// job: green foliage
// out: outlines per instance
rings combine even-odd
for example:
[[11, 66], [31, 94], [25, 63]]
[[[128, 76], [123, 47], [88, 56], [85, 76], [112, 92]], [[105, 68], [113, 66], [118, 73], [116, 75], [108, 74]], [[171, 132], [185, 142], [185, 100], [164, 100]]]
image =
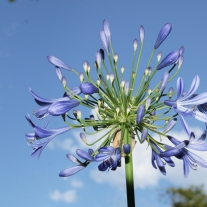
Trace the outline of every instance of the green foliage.
[[167, 189], [166, 192], [170, 197], [172, 203], [172, 207], [207, 207], [207, 195], [203, 187], [203, 185], [199, 186], [191, 186], [188, 188], [174, 188], [172, 187]]

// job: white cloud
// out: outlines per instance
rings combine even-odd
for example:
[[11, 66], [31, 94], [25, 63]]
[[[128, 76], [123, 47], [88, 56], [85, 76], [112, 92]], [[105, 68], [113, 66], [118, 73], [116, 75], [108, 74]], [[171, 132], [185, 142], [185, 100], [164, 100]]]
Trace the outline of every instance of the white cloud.
[[61, 193], [60, 191], [56, 189], [57, 190], [55, 190], [49, 195], [50, 199], [51, 199], [55, 201], [62, 201], [68, 203], [74, 203], [76, 200], [77, 194], [76, 196], [76, 191], [74, 190], [69, 190], [65, 192]]
[[[198, 171], [190, 170], [188, 178], [184, 178], [183, 173], [183, 165], [182, 161], [175, 158], [172, 159], [175, 163], [175, 167], [169, 167], [167, 164], [166, 167], [167, 175], [165, 176], [161, 174], [159, 170], [154, 169], [151, 164], [151, 150], [150, 148], [146, 150], [147, 146], [146, 144], [137, 144], [133, 152], [133, 158], [134, 176], [135, 188], [153, 187], [157, 185], [161, 182], [165, 180], [171, 183], [176, 185], [180, 185], [184, 186], [194, 184], [205, 184], [207, 187], [207, 180], [205, 179], [207, 171], [207, 169], [198, 166]], [[90, 172], [91, 178], [95, 180], [98, 183], [102, 183], [106, 182], [113, 186], [120, 188], [125, 187], [125, 179], [124, 164], [124, 160], [122, 159], [123, 166], [115, 171], [116, 172], [110, 171], [102, 172], [98, 171], [97, 167]], [[180, 140], [188, 139], [184, 131], [179, 132], [175, 131], [169, 135], [176, 137]], [[198, 138], [202, 134], [202, 130], [198, 128], [192, 128]], [[196, 154], [201, 156], [205, 160], [207, 161], [207, 152], [197, 152], [196, 150]], [[165, 142], [173, 146], [169, 141], [163, 138], [163, 142]], [[160, 138], [156, 135], [153, 135], [153, 138], [158, 139]]]
[[74, 187], [78, 188], [82, 188], [84, 184], [83, 183], [80, 179], [79, 181], [76, 177], [76, 179], [73, 179], [71, 182], [71, 186]]

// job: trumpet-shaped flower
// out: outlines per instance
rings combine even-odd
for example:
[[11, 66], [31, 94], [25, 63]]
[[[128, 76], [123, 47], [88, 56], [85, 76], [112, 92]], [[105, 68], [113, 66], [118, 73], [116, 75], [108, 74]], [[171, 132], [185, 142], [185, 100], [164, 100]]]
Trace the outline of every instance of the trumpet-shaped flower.
[[95, 160], [98, 161], [103, 161], [98, 167], [98, 168], [100, 171], [104, 171], [108, 169], [115, 170], [116, 170], [118, 165], [119, 165], [121, 157], [121, 150], [118, 146], [118, 148], [111, 147], [113, 146], [110, 146], [106, 147], [102, 147], [98, 150], [99, 154], [97, 156], [96, 154]]
[[177, 80], [177, 98], [175, 101], [169, 100], [165, 100], [164, 103], [169, 106], [173, 107], [174, 110], [178, 113], [180, 117], [181, 123], [187, 134], [190, 136], [190, 130], [187, 123], [184, 118], [185, 117], [192, 117], [203, 122], [207, 122], [207, 115], [201, 112], [196, 110], [192, 107], [191, 109], [190, 107], [191, 105], [195, 106], [203, 104], [207, 102], [207, 92], [205, 92], [196, 96], [193, 96], [199, 85], [200, 81], [200, 79], [198, 75], [196, 75], [193, 80], [190, 88], [188, 92], [184, 94], [184, 83], [183, 79], [179, 77]]
[[[41, 119], [45, 117], [50, 114], [50, 115], [55, 116], [61, 115], [66, 113], [67, 112], [71, 109], [79, 105], [79, 102], [75, 100], [71, 100], [70, 97], [70, 96], [64, 94], [65, 97], [57, 99], [46, 99], [42, 98], [34, 93], [32, 90], [33, 89], [29, 89], [37, 104], [41, 106], [40, 108], [33, 113], [37, 118]], [[80, 94], [81, 92], [81, 91], [78, 86], [70, 90], [73, 91], [74, 94]]]
[[[71, 176], [83, 169], [87, 166], [87, 164], [85, 161], [84, 163], [79, 160], [74, 156], [70, 154], [66, 154], [66, 157], [71, 161], [76, 164], [78, 165], [62, 170], [59, 174], [60, 177], [66, 177]], [[93, 150], [91, 149], [88, 150], [88, 153], [80, 149], [77, 149], [76, 152], [77, 155], [86, 161], [90, 161], [90, 162], [94, 161], [94, 158], [91, 156], [93, 152]]]
[[145, 112], [144, 106], [142, 105], [140, 105], [137, 111], [136, 122], [137, 125], [141, 122], [144, 116]]
[[[175, 165], [173, 161], [172, 162], [171, 158], [164, 156], [163, 156], [161, 160], [160, 153], [159, 155], [152, 147], [152, 152], [151, 161], [152, 165], [156, 170], [158, 166], [159, 169], [160, 171], [163, 175], [166, 175], [166, 170], [164, 164], [164, 162], [162, 160], [163, 158], [169, 166], [174, 167]], [[162, 151], [158, 146], [151, 142], [151, 144], [157, 151], [161, 153]], [[157, 165], [156, 167], [155, 162], [155, 160]]]
[[194, 170], [196, 170], [197, 164], [201, 166], [202, 167], [207, 168], [207, 163], [201, 158], [195, 154], [185, 148], [189, 148], [200, 151], [207, 151], [207, 144], [205, 140], [206, 136], [206, 132], [204, 132], [201, 137], [197, 140], [195, 140], [195, 136], [194, 133], [191, 133], [190, 138], [190, 140], [179, 141], [173, 137], [169, 136], [168, 135], [168, 139], [175, 145], [175, 147], [165, 146], [169, 149], [165, 151], [160, 153], [159, 156], [162, 157], [169, 157], [174, 156], [179, 159], [182, 159], [183, 161], [183, 165], [184, 177], [188, 177], [189, 171], [189, 167], [190, 167]]
[[26, 118], [29, 123], [30, 123], [34, 130], [34, 133], [27, 133], [25, 136], [27, 140], [27, 142], [33, 149], [31, 156], [35, 156], [38, 155], [38, 159], [39, 158], [43, 150], [48, 143], [55, 137], [70, 130], [70, 127], [68, 126], [60, 128], [54, 129], [45, 129], [38, 126], [34, 124], [29, 115], [27, 115]]

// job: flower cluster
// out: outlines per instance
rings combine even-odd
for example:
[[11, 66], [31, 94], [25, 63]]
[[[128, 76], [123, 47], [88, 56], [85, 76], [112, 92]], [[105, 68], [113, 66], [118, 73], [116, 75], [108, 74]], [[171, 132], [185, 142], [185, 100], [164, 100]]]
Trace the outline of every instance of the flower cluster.
[[[64, 93], [62, 97], [57, 99], [46, 99], [39, 96], [30, 89], [31, 94], [40, 107], [32, 113], [38, 119], [44, 119], [47, 115], [49, 118], [44, 127], [37, 126], [31, 119], [29, 115], [25, 116], [27, 120], [33, 128], [35, 132], [26, 134], [26, 140], [33, 150], [31, 155], [40, 157], [42, 152], [45, 147], [53, 138], [74, 128], [79, 128], [84, 131], [79, 136], [87, 146], [91, 146], [98, 142], [101, 143], [97, 149], [88, 149], [88, 152], [78, 149], [76, 150], [76, 154], [85, 161], [82, 162], [71, 154], [67, 154], [67, 158], [77, 165], [59, 172], [61, 177], [70, 176], [78, 172], [86, 167], [92, 162], [101, 162], [98, 167], [99, 171], [104, 171], [108, 169], [115, 170], [121, 166], [122, 158], [127, 159], [131, 162], [132, 153], [138, 140], [140, 144], [147, 142], [152, 151], [152, 156], [151, 161], [154, 168], [158, 167], [162, 174], [166, 175], [165, 162], [173, 168], [175, 165], [171, 157], [183, 160], [184, 172], [184, 176], [187, 177], [189, 173], [189, 167], [196, 170], [197, 164], [203, 167], [207, 167], [207, 163], [202, 159], [188, 149], [203, 151], [207, 151], [206, 130], [197, 140], [187, 123], [186, 117], [194, 118], [202, 122], [207, 123], [207, 93], [195, 94], [200, 82], [199, 76], [197, 74], [192, 82], [190, 89], [186, 92], [184, 88], [184, 81], [180, 76], [177, 80], [177, 90], [175, 91], [171, 86], [166, 93], [166, 88], [169, 83], [177, 74], [181, 68], [184, 58], [184, 47], [171, 52], [163, 58], [161, 52], [157, 52], [157, 61], [155, 66], [151, 65], [154, 54], [171, 32], [173, 26], [169, 23], [165, 24], [159, 33], [140, 82], [137, 81], [144, 41], [145, 33], [144, 27], [140, 26], [139, 32], [140, 42], [135, 38], [133, 42], [133, 57], [131, 69], [126, 69], [118, 66], [119, 55], [114, 52], [109, 24], [105, 19], [103, 23], [103, 28], [100, 32], [100, 37], [103, 48], [96, 52], [95, 66], [96, 70], [92, 70], [88, 61], [83, 61], [83, 68], [84, 72], [78, 72], [68, 65], [59, 59], [53, 56], [48, 56], [49, 62], [55, 66], [55, 71], [64, 88]], [[177, 124], [178, 119], [190, 140], [178, 140], [167, 133]], [[72, 88], [68, 87], [66, 77], [62, 75], [61, 68], [77, 75], [81, 82]], [[47, 129], [49, 121], [53, 116], [62, 116], [66, 126], [54, 129]], [[81, 105], [89, 109], [94, 109], [94, 113], [85, 118], [77, 107]], [[106, 132], [93, 143], [88, 143], [87, 137], [92, 135]], [[170, 146], [164, 143], [164, 139], [157, 140], [153, 137], [155, 133], [171, 141], [174, 146]], [[153, 89], [151, 82], [157, 73], [161, 77], [159, 82]], [[91, 77], [91, 73], [97, 73], [97, 79], [95, 80]], [[93, 133], [89, 132], [90, 126], [94, 129]], [[126, 80], [126, 70], [130, 76]], [[106, 63], [106, 59], [108, 59], [110, 69]], [[164, 124], [157, 126], [156, 122]], [[177, 93], [177, 98], [172, 98]], [[166, 71], [162, 74], [161, 69]]]

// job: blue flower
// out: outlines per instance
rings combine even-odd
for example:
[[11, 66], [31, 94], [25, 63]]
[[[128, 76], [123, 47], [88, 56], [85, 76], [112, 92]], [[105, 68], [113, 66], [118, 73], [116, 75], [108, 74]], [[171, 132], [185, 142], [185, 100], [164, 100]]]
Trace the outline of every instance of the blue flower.
[[103, 161], [98, 167], [98, 168], [100, 171], [104, 171], [108, 169], [115, 170], [120, 163], [121, 155], [121, 150], [118, 146], [118, 148], [115, 148], [111, 146], [106, 146], [108, 147], [102, 147], [98, 150], [99, 154], [97, 156], [96, 154], [95, 160], [98, 161]]
[[184, 177], [188, 177], [189, 171], [189, 167], [190, 167], [194, 170], [196, 170], [197, 164], [201, 166], [202, 167], [207, 168], [207, 163], [201, 158], [195, 154], [185, 148], [185, 147], [196, 150], [201, 151], [207, 151], [207, 142], [205, 141], [206, 137], [206, 130], [197, 141], [196, 139], [195, 141], [195, 137], [194, 133], [191, 133], [190, 138], [190, 140], [185, 140], [181, 142], [174, 138], [175, 137], [168, 136], [168, 138], [175, 146], [176, 147], [165, 146], [169, 149], [165, 151], [160, 153], [159, 156], [164, 157], [162, 156], [169, 157], [174, 156], [179, 159], [183, 159], [183, 163]]
[[144, 106], [142, 105], [140, 105], [137, 111], [136, 122], [137, 125], [141, 122], [144, 116], [145, 112]]
[[171, 100], [165, 100], [164, 103], [169, 106], [173, 107], [173, 108], [179, 115], [181, 122], [182, 125], [188, 135], [190, 136], [190, 132], [191, 133], [187, 123], [184, 118], [185, 117], [192, 117], [203, 122], [207, 122], [207, 115], [201, 112], [194, 109], [195, 108], [190, 108], [191, 105], [195, 106], [203, 104], [207, 102], [207, 92], [205, 92], [196, 96], [193, 96], [199, 85], [200, 81], [199, 77], [200, 76], [196, 75], [193, 80], [190, 88], [188, 92], [184, 94], [184, 83], [183, 79], [179, 77], [177, 80], [177, 99], [173, 101]]
[[34, 133], [27, 133], [25, 136], [27, 140], [27, 142], [33, 149], [31, 156], [35, 156], [38, 155], [38, 159], [39, 158], [43, 150], [48, 143], [55, 137], [60, 134], [67, 132], [70, 128], [69, 126], [60, 128], [52, 129], [49, 130], [49, 129], [42, 128], [38, 126], [36, 126], [33, 122], [28, 114], [27, 116], [25, 116], [28, 122], [30, 123], [34, 130]]
[[[41, 106], [38, 110], [34, 111], [34, 115], [38, 118], [40, 119], [45, 117], [49, 114], [53, 116], [56, 116], [64, 114], [70, 110], [71, 109], [79, 105], [79, 102], [75, 100], [71, 100], [70, 97], [71, 96], [65, 95], [65, 97], [57, 99], [45, 99], [40, 97], [33, 92], [32, 89], [29, 89], [37, 104]], [[76, 87], [72, 89], [71, 89], [74, 93], [75, 94], [80, 94], [81, 92], [79, 88], [80, 87]]]
[[106, 35], [103, 29], [102, 31], [101, 29], [100, 34], [100, 38], [104, 49], [107, 54], [108, 56], [109, 54], [109, 46]]
[[157, 49], [167, 37], [170, 33], [172, 28], [172, 25], [169, 23], [167, 23], [167, 25], [166, 23], [160, 31], [155, 44], [154, 47], [154, 49]]
[[159, 70], [170, 65], [175, 64], [178, 59], [180, 55], [180, 52], [178, 51], [174, 51], [170, 53], [169, 53], [161, 62], [157, 67], [156, 69]]
[[111, 34], [109, 24], [106, 19], [105, 21], [104, 19], [103, 23], [105, 35], [107, 40], [108, 44], [111, 44]]
[[[84, 163], [77, 159], [77, 158], [70, 154], [66, 154], [66, 157], [74, 163], [78, 165], [62, 170], [59, 174], [60, 177], [67, 177], [73, 175], [86, 167], [88, 163], [86, 162], [84, 162]], [[93, 150], [91, 149], [88, 150], [88, 153], [80, 149], [77, 149], [76, 152], [77, 155], [86, 161], [92, 162], [95, 161], [94, 157], [92, 156]]]
[[[152, 147], [152, 152], [151, 161], [152, 165], [156, 170], [158, 166], [159, 169], [160, 171], [163, 175], [166, 175], [165, 165], [163, 161], [162, 161], [163, 158], [164, 159], [169, 166], [174, 167], [175, 165], [173, 161], [172, 162], [171, 158], [164, 156], [162, 158], [162, 159], [161, 159], [160, 154], [157, 154], [157, 152], [153, 150], [153, 149]], [[162, 152], [160, 148], [158, 146], [151, 142], [151, 144], [157, 151], [161, 153]], [[155, 163], [156, 160], [156, 164]], [[155, 165], [157, 164], [157, 166]]]
[[71, 71], [72, 69], [72, 68], [63, 62], [59, 59], [53, 56], [47, 56], [49, 62], [56, 66], [57, 67], [65, 69]]
[[131, 149], [130, 144], [124, 144], [123, 149], [123, 150], [125, 154], [129, 154], [130, 152], [130, 147]]
[[89, 95], [94, 93], [98, 93], [99, 92], [98, 88], [91, 83], [82, 83], [80, 86], [80, 88], [81, 92], [85, 95]]

